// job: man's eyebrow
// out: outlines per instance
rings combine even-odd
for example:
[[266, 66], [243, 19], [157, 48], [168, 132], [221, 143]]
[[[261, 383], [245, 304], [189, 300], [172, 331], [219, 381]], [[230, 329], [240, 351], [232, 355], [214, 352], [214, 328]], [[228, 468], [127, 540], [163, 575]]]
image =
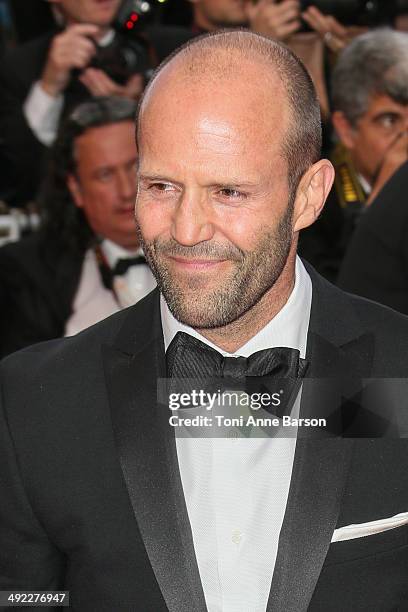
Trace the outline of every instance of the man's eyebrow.
[[[206, 185], [208, 187], [224, 188], [228, 187], [235, 188], [244, 188], [255, 187], [258, 183], [255, 181], [244, 180], [236, 178], [228, 179], [224, 181], [217, 180], [216, 182], [211, 182]], [[164, 175], [156, 174], [145, 174], [141, 173], [138, 177], [139, 180], [152, 181], [158, 181], [169, 182], [173, 183], [177, 185], [181, 185], [181, 183]]]
[[164, 175], [156, 174], [148, 174], [140, 173], [138, 172], [137, 178], [139, 182], [142, 181], [160, 182], [164, 182], [171, 183], [175, 185], [181, 186], [183, 185], [179, 182]]
[[139, 177], [140, 179], [153, 180], [165, 180], [170, 181], [171, 179], [165, 177], [164, 175], [160, 174], [151, 174], [139, 173]]
[[96, 175], [100, 173], [100, 172], [111, 171], [115, 168], [114, 167], [113, 165], [105, 165], [103, 166], [99, 166], [93, 170], [93, 175]]
[[374, 113], [373, 119], [376, 120], [385, 116], [386, 116], [390, 115], [399, 117], [400, 115], [402, 118], [403, 113], [402, 112], [395, 109], [385, 109], [380, 111], [378, 111], [375, 115]]
[[254, 187], [258, 185], [258, 183], [254, 181], [244, 180], [246, 181], [231, 179], [233, 180], [220, 181], [210, 184], [209, 186], [218, 188], [222, 189], [223, 188], [249, 188]]

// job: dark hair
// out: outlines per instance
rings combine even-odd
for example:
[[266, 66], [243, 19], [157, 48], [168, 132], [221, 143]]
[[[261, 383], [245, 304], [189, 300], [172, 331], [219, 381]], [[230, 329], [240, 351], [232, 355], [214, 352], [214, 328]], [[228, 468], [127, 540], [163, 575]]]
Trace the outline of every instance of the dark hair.
[[230, 53], [239, 52], [246, 58], [262, 62], [279, 76], [285, 88], [291, 115], [291, 124], [283, 143], [283, 153], [288, 163], [288, 181], [291, 198], [293, 198], [300, 179], [306, 170], [321, 157], [322, 134], [320, 108], [313, 82], [302, 62], [288, 47], [267, 37], [242, 29], [235, 30], [224, 30], [200, 36], [189, 41], [170, 55], [155, 71], [139, 103], [137, 115], [137, 134], [139, 129], [139, 118], [143, 103], [155, 81], [165, 67], [176, 58], [187, 59], [189, 76], [193, 76], [195, 72], [195, 60], [202, 78], [202, 71], [203, 57], [207, 58], [211, 71], [217, 63], [218, 52], [224, 50]]
[[84, 253], [94, 241], [95, 237], [82, 210], [75, 205], [67, 185], [68, 175], [76, 173], [75, 142], [78, 137], [85, 133], [88, 129], [130, 120], [134, 120], [136, 106], [134, 102], [124, 98], [105, 97], [95, 99], [81, 104], [63, 121], [57, 138], [50, 155], [49, 169], [40, 200], [43, 217], [43, 230], [49, 240], [58, 240], [61, 249], [68, 249], [78, 255]]

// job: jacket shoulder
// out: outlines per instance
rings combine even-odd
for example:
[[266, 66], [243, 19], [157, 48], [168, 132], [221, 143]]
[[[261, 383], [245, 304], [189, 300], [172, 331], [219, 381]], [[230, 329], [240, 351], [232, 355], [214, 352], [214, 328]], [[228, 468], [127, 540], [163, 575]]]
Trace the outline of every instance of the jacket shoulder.
[[143, 335], [140, 330], [146, 331], [149, 326], [148, 322], [157, 302], [157, 290], [154, 290], [142, 300], [136, 304], [114, 314], [73, 336], [38, 343], [16, 352], [3, 359], [1, 365], [5, 373], [11, 373], [16, 372], [23, 377], [33, 379], [38, 375], [64, 377], [64, 368], [80, 372], [82, 367], [88, 370], [99, 366], [101, 349], [103, 345], [114, 346], [120, 333], [127, 337], [132, 335], [131, 344], [137, 351], [138, 338]]

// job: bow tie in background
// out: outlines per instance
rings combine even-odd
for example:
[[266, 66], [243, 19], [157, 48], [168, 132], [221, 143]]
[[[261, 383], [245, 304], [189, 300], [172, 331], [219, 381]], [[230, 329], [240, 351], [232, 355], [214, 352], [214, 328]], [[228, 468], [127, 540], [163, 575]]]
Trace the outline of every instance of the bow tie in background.
[[147, 264], [144, 256], [140, 255], [133, 257], [119, 259], [114, 267], [110, 268], [99, 246], [95, 251], [100, 272], [103, 283], [106, 289], [113, 290], [113, 281], [116, 276], [121, 276], [125, 275], [129, 268], [143, 264]]
[[146, 260], [143, 255], [139, 255], [139, 256], [127, 258], [122, 258], [117, 261], [112, 271], [113, 276], [120, 276], [125, 275], [129, 268], [137, 265], [146, 264]]
[[248, 394], [263, 392], [269, 393], [284, 390], [286, 401], [282, 402], [281, 415], [291, 407], [296, 396], [293, 392], [300, 387], [300, 381], [304, 376], [308, 367], [308, 361], [300, 357], [299, 350], [285, 347], [276, 347], [258, 351], [247, 357], [225, 357], [216, 350], [197, 339], [183, 332], [178, 332], [170, 344], [166, 353], [167, 376], [172, 379], [170, 385], [171, 391], [189, 392], [193, 389], [201, 388], [206, 391], [233, 389], [245, 390]]

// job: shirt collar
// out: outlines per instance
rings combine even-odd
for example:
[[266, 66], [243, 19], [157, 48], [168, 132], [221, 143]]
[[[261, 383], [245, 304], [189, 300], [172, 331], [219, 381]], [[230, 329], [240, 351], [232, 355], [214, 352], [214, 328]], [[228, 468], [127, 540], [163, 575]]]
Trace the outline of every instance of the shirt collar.
[[[295, 270], [295, 285], [285, 305], [271, 321], [243, 346], [231, 355], [247, 357], [257, 351], [273, 347], [282, 346], [298, 349], [302, 358], [306, 356], [306, 347], [312, 297], [312, 285], [310, 277], [299, 257], [297, 255]], [[177, 321], [170, 311], [162, 295], [161, 296], [161, 316], [165, 347], [166, 350], [178, 331], [182, 331], [191, 335], [217, 350], [225, 356], [230, 354], [216, 346], [192, 328]]]
[[360, 183], [362, 188], [366, 195], [368, 195], [370, 194], [372, 190], [372, 186], [370, 184], [361, 174], [358, 174], [358, 179]]
[[144, 254], [142, 248], [139, 248], [131, 251], [126, 249], [107, 239], [104, 239], [100, 246], [103, 253], [110, 268], [114, 268], [118, 260], [122, 259], [126, 259]]

